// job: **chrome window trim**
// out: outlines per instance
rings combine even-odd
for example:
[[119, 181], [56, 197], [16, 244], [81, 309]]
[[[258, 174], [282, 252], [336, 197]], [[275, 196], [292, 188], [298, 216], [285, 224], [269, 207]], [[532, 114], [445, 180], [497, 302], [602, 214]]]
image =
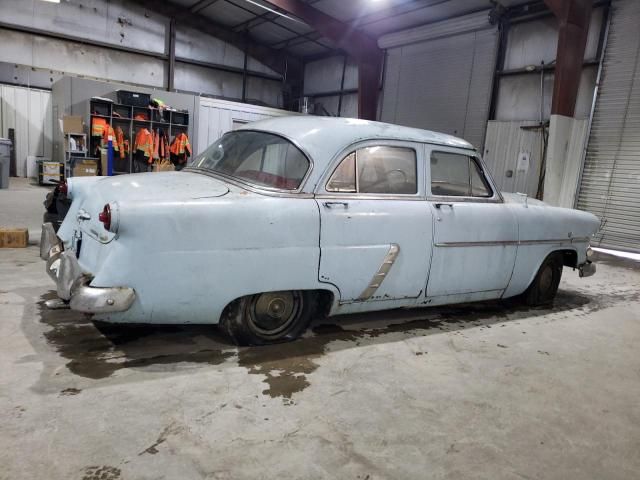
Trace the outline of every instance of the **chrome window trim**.
[[[335, 154], [327, 164], [328, 166], [319, 178], [314, 191], [316, 198], [335, 198], [359, 200], [387, 200], [391, 199], [414, 200], [423, 200], [427, 197], [421, 192], [421, 186], [424, 182], [420, 180], [419, 153], [419, 148], [424, 151], [423, 147], [425, 143], [408, 140], [385, 138], [364, 138], [355, 141]], [[412, 194], [361, 194], [357, 192], [338, 192], [328, 191], [326, 187], [336, 169], [347, 156], [355, 152], [359, 149], [368, 147], [371, 146], [383, 146], [404, 148], [413, 150], [415, 154], [416, 166], [416, 182], [417, 192]], [[357, 154], [356, 155], [356, 190], [359, 186], [358, 183]]]
[[[434, 146], [427, 150], [425, 157], [426, 170], [428, 171], [428, 180], [426, 183], [426, 192], [427, 200], [435, 202], [443, 202], [445, 201], [449, 203], [462, 202], [495, 203], [504, 203], [504, 199], [500, 191], [496, 188], [495, 184], [484, 163], [480, 155], [475, 151], [455, 147], [439, 146]], [[480, 167], [482, 175], [494, 194], [490, 197], [462, 196], [433, 195], [431, 191], [431, 171], [430, 167], [431, 155], [434, 152], [449, 153], [463, 155], [474, 159]]]
[[332, 199], [337, 200], [397, 200], [420, 201], [426, 200], [425, 196], [421, 194], [382, 194], [378, 195], [370, 194], [343, 193], [337, 192], [331, 192], [327, 193], [319, 193], [314, 195], [315, 198], [321, 200], [328, 200]]
[[[244, 128], [227, 132], [220, 139], [229, 133], [244, 132], [253, 132], [270, 134], [281, 138], [287, 141], [296, 147], [301, 152], [308, 162], [308, 168], [299, 185], [296, 189], [279, 189], [274, 187], [270, 187], [258, 184], [229, 175], [199, 167], [186, 166], [182, 171], [190, 171], [198, 173], [208, 172], [212, 176], [217, 176], [226, 180], [233, 180], [233, 183], [238, 186], [249, 186], [258, 191], [257, 193], [262, 193], [262, 191], [276, 193], [295, 194], [302, 193], [307, 182], [315, 166], [313, 159], [306, 149], [301, 146], [297, 141], [283, 134], [266, 130]], [[207, 149], [211, 146], [210, 144]]]

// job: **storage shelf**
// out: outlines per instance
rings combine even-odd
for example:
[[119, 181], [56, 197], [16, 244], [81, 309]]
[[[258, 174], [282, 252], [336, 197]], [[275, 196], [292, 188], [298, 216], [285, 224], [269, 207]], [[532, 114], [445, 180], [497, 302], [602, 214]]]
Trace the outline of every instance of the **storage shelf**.
[[[92, 99], [89, 103], [89, 111], [94, 113], [90, 113], [90, 130], [93, 125], [93, 118], [104, 118], [114, 129], [118, 127], [122, 129], [126, 138], [129, 142], [129, 152], [124, 159], [115, 158], [118, 154], [114, 152], [114, 168], [117, 162], [118, 170], [113, 170], [113, 174], [125, 174], [133, 172], [134, 163], [134, 146], [136, 135], [139, 129], [144, 128], [151, 130], [162, 129], [168, 138], [170, 143], [177, 134], [188, 132], [190, 121], [191, 113], [187, 111], [162, 110], [156, 107], [127, 105]], [[89, 142], [87, 151], [77, 153], [77, 155], [96, 155], [96, 150], [102, 142], [98, 137], [88, 137]], [[145, 114], [149, 119], [137, 119], [133, 117], [137, 114]]]

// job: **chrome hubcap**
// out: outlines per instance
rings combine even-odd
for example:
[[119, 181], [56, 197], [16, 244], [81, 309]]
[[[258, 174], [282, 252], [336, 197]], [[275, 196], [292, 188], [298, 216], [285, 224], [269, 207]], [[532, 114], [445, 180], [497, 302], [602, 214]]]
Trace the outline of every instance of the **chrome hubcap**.
[[282, 292], [272, 292], [261, 294], [253, 299], [249, 316], [252, 328], [259, 333], [266, 336], [272, 336], [280, 334], [288, 328], [296, 319], [302, 307], [302, 299], [299, 293], [284, 291]]

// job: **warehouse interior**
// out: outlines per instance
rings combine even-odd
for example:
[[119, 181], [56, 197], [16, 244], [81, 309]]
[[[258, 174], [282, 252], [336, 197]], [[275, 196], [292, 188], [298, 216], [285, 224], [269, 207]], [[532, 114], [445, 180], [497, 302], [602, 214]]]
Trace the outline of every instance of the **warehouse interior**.
[[[631, 0], [0, 0], [0, 364], [0, 478], [167, 479], [301, 478], [404, 479], [422, 478], [633, 479], [640, 467], [640, 231], [640, 1]], [[523, 306], [509, 299], [357, 312], [310, 319], [310, 328], [294, 341], [262, 346], [237, 346], [221, 328], [182, 319], [175, 324], [121, 324], [96, 322], [60, 299], [42, 260], [47, 221], [58, 231], [69, 208], [75, 217], [85, 213], [58, 201], [62, 191], [104, 177], [138, 188], [137, 178], [182, 176], [222, 139], [270, 121], [282, 125], [313, 125], [307, 136], [334, 124], [325, 144], [355, 125], [391, 124], [456, 137], [480, 156], [494, 189], [534, 207], [541, 204], [592, 213], [600, 224], [589, 241], [589, 259], [598, 269], [592, 277], [565, 262], [555, 301], [545, 306]], [[160, 279], [168, 292], [199, 283], [202, 269]], [[453, 262], [454, 277], [472, 277], [475, 263]], [[291, 256], [260, 277], [276, 276], [298, 261]], [[181, 226], [179, 204], [161, 222]], [[132, 265], [154, 249], [129, 251]], [[296, 218], [287, 208], [267, 212], [270, 221], [284, 214]], [[181, 232], [195, 237], [203, 226], [193, 223]], [[356, 260], [338, 265], [346, 274]], [[307, 156], [314, 149], [294, 143]], [[245, 249], [247, 263], [256, 249]], [[391, 219], [378, 228], [393, 229]], [[174, 239], [175, 252], [186, 250]]]

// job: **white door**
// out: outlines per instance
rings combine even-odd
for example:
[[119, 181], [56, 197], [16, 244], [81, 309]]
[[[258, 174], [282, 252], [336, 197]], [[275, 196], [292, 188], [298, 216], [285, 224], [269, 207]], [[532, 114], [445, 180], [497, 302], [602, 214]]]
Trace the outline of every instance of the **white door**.
[[503, 204], [499, 193], [495, 191], [489, 178], [484, 173], [478, 158], [472, 153], [458, 150], [438, 149], [434, 147], [430, 154], [430, 166], [431, 206], [434, 217], [434, 247], [427, 287], [427, 297], [431, 298], [480, 292], [485, 292], [480, 298], [499, 298], [508, 285], [516, 258], [518, 235], [517, 221], [509, 209]]
[[340, 303], [354, 303], [399, 300], [409, 305], [422, 296], [430, 258], [433, 220], [429, 204], [424, 197], [424, 168], [418, 168], [418, 164], [423, 165], [423, 148], [390, 141], [384, 145], [365, 143], [345, 154], [319, 188], [316, 196], [321, 216], [321, 257], [319, 273], [320, 281], [333, 284], [340, 290]]

